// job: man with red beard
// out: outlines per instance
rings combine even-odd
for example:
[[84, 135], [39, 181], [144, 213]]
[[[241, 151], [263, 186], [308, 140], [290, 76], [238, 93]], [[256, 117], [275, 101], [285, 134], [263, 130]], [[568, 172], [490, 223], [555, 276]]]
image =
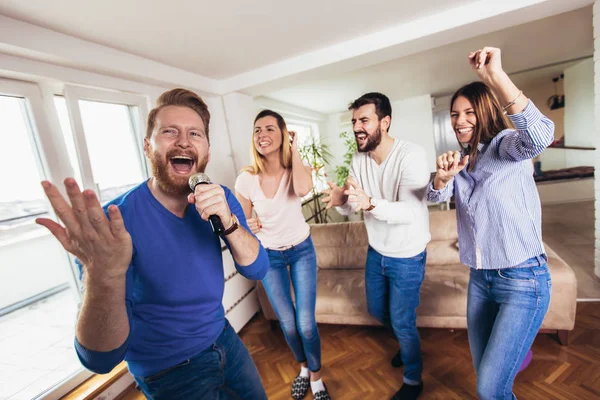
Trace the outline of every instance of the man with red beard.
[[149, 113], [144, 150], [151, 163], [153, 177], [102, 207], [92, 190], [81, 190], [71, 177], [64, 181], [71, 206], [50, 182], [42, 182], [45, 192], [64, 227], [48, 219], [38, 219], [38, 223], [48, 228], [67, 250], [77, 257], [84, 289], [76, 330], [75, 347], [83, 366], [98, 373], [107, 373], [124, 359], [141, 390], [150, 399], [267, 399], [256, 368], [247, 350], [225, 317], [222, 303], [224, 279], [221, 245], [208, 220], [211, 215], [219, 216], [225, 229], [222, 237], [232, 253], [238, 272], [249, 279], [263, 279], [269, 265], [268, 256], [256, 237], [250, 233], [241, 206], [228, 188], [215, 184], [197, 185], [194, 193], [189, 189], [188, 180], [193, 173], [203, 172], [209, 160], [209, 112], [203, 100], [193, 92], [183, 89], [175, 89], [161, 94], [156, 108]]
[[426, 153], [423, 148], [413, 143], [391, 137], [389, 133], [392, 110], [389, 99], [381, 93], [367, 93], [351, 103], [348, 109], [353, 111], [352, 123], [358, 150], [353, 157], [348, 181], [344, 187], [338, 187], [329, 181], [330, 188], [324, 200], [329, 208], [335, 205], [341, 214], [347, 215], [353, 211], [364, 210], [364, 219], [368, 234], [369, 246], [365, 271], [366, 293], [369, 312], [383, 324], [392, 328], [400, 344], [401, 350], [392, 361], [392, 365], [399, 367], [405, 364], [404, 383], [393, 399], [416, 399], [422, 391], [422, 365], [419, 334], [416, 325], [416, 309], [419, 303], [420, 288], [424, 277], [426, 257], [426, 247], [430, 239], [428, 211], [425, 196], [430, 177]]

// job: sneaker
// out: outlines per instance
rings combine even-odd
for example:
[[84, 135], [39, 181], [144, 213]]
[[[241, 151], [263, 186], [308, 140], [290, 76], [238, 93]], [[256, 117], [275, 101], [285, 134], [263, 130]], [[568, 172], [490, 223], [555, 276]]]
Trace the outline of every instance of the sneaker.
[[392, 397], [392, 400], [413, 400], [418, 398], [421, 393], [423, 389], [423, 382], [417, 385], [411, 385], [404, 383], [401, 387], [399, 391]]
[[310, 381], [309, 377], [304, 377], [298, 376], [294, 379], [291, 390], [291, 395], [292, 399], [297, 400], [304, 399], [310, 387]]
[[325, 390], [320, 391], [314, 394], [313, 397], [314, 400], [331, 400], [331, 399], [327, 390], [326, 386], [325, 385]]
[[391, 365], [396, 368], [402, 367], [404, 365], [402, 360], [401, 357], [401, 351], [399, 350], [397, 354], [393, 357], [391, 361]]

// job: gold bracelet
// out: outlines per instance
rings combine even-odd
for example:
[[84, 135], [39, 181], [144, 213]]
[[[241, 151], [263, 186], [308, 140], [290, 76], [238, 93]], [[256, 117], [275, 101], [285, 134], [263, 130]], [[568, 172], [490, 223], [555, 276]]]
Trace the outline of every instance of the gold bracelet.
[[515, 99], [502, 108], [504, 112], [504, 114], [507, 114], [507, 109], [514, 105], [516, 102], [520, 97], [523, 93], [523, 91], [521, 90]]

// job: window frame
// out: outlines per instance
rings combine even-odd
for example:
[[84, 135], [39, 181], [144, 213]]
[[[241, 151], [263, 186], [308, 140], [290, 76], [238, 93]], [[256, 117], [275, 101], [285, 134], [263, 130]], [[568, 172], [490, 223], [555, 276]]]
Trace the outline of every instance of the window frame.
[[149, 176], [150, 168], [148, 161], [141, 150], [146, 128], [146, 120], [149, 110], [149, 99], [144, 96], [134, 94], [70, 85], [65, 85], [62, 94], [65, 98], [74, 139], [83, 186], [94, 190], [100, 199], [100, 193], [94, 180], [87, 142], [83, 126], [83, 121], [79, 104], [79, 100], [123, 105], [128, 107], [134, 135], [134, 141], [140, 145], [136, 147], [138, 161], [146, 178]]
[[[0, 95], [20, 98], [24, 99], [23, 107], [29, 126], [30, 136], [35, 154], [41, 179], [45, 179], [55, 182], [62, 176], [72, 176], [72, 172], [65, 143], [54, 104], [53, 93], [50, 86], [32, 82], [0, 78]], [[69, 391], [95, 374], [81, 367], [79, 371], [67, 377], [36, 397], [42, 399], [53, 400], [59, 398], [63, 395], [49, 395], [53, 392], [60, 393]], [[0, 247], [10, 245], [18, 241], [26, 241], [41, 235], [52, 235], [44, 229], [43, 231], [30, 232], [26, 234], [21, 234], [16, 230], [14, 239], [0, 243]], [[79, 301], [81, 296], [78, 283], [72, 267], [70, 265], [69, 284], [71, 292]], [[55, 215], [48, 201], [48, 209], [51, 216]], [[60, 189], [64, 196], [62, 185], [58, 185]], [[72, 265], [72, 256], [68, 256]]]

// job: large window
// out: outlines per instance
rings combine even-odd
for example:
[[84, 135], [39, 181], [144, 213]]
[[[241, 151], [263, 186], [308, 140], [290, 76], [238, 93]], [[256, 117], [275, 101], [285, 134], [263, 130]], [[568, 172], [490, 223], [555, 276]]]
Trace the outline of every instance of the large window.
[[2, 238], [7, 229], [30, 221], [34, 217], [47, 213], [48, 209], [41, 186], [40, 163], [26, 108], [26, 98], [0, 95], [0, 189], [0, 238]]
[[[328, 187], [327, 182], [327, 177], [325, 174], [325, 165], [331, 157], [328, 148], [321, 140], [317, 124], [313, 123], [297, 121], [292, 119], [288, 119], [287, 126], [289, 131], [295, 131], [298, 138], [298, 146], [303, 159], [306, 162], [311, 166], [315, 191], [317, 194]], [[308, 193], [307, 198], [311, 197], [313, 193]]]
[[[56, 105], [64, 110], [65, 104], [70, 115], [73, 134], [65, 133], [65, 137], [72, 136], [77, 150], [77, 159], [82, 171], [83, 187], [95, 189], [99, 195], [101, 202], [107, 202], [138, 184], [147, 176], [147, 168], [142, 151], [144, 121], [147, 114], [145, 99], [136, 96], [79, 88], [67, 87], [65, 100], [56, 99]], [[63, 130], [70, 130], [69, 124], [63, 124]]]
[[47, 230], [34, 223], [35, 218], [42, 216], [56, 219], [40, 185], [41, 180], [48, 179], [61, 188], [64, 177], [72, 176], [84, 187], [93, 189], [100, 194], [101, 201], [107, 201], [143, 180], [148, 174], [141, 152], [144, 121], [147, 114], [146, 99], [139, 96], [70, 87], [59, 91], [54, 87], [0, 79], [0, 374], [0, 399], [29, 399], [41, 397], [54, 400], [92, 374], [83, 369], [74, 351], [73, 342], [77, 305], [80, 295], [73, 259]]
[[[140, 158], [141, 141], [138, 134], [135, 130], [135, 124], [133, 120], [137, 115], [137, 107], [120, 104], [83, 100], [78, 100], [78, 104], [89, 161], [96, 190], [100, 193], [100, 202], [106, 202], [118, 196], [142, 181], [147, 174]], [[67, 102], [63, 96], [55, 96], [55, 103], [69, 152], [69, 157], [74, 165], [79, 165], [79, 159], [74, 137], [70, 123]], [[82, 186], [80, 173], [75, 177]]]
[[[40, 93], [34, 85], [0, 80], [0, 216], [0, 399], [31, 399], [59, 383], [76, 375], [82, 370], [73, 347], [74, 323], [77, 305], [77, 298], [70, 267], [70, 259], [57, 240], [42, 228], [33, 223], [36, 217], [53, 215], [40, 184], [40, 180], [49, 178], [48, 162], [38, 128], [43, 125], [48, 137], [46, 146], [51, 148], [52, 136], [42, 115], [43, 103]], [[65, 169], [63, 165], [52, 165], [58, 171]]]

